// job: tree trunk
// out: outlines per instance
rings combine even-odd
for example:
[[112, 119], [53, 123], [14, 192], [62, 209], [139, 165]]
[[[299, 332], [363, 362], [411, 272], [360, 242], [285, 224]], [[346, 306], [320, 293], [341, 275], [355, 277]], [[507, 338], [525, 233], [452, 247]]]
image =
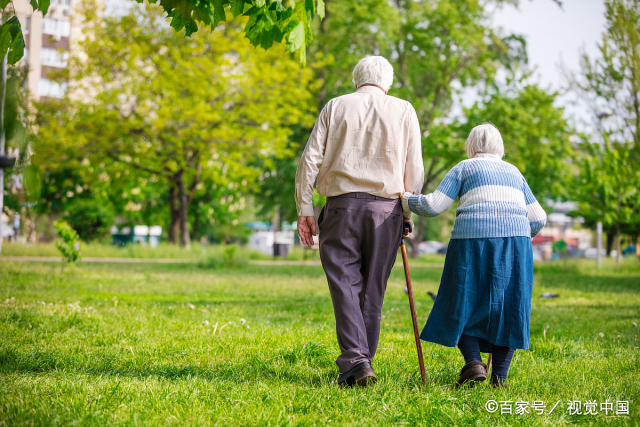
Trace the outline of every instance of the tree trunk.
[[55, 241], [56, 235], [56, 233], [54, 225], [55, 219], [54, 221], [54, 216], [52, 211], [50, 211], [49, 210], [47, 227], [45, 239], [46, 242], [51, 242]]
[[615, 238], [615, 234], [613, 230], [607, 230], [606, 233], [607, 238], [606, 247], [606, 256], [609, 257], [611, 256], [611, 252], [613, 248], [614, 238]]
[[196, 208], [196, 211], [194, 215], [194, 221], [192, 229], [192, 239], [197, 241], [198, 237], [200, 222], [200, 214], [199, 216], [198, 211]]
[[616, 237], [617, 235], [616, 243], [617, 247], [616, 262], [616, 267], [618, 271], [620, 268], [621, 246], [621, 241], [620, 243], [621, 238], [620, 229], [620, 225], [619, 222], [616, 226]]
[[181, 245], [186, 248], [190, 248], [190, 240], [188, 218], [188, 201], [187, 192], [185, 187], [183, 178], [182, 173], [180, 173], [177, 180], [178, 188], [179, 210], [180, 239]]
[[425, 224], [425, 217], [421, 216], [418, 216], [414, 231], [414, 238], [404, 240], [408, 242], [411, 249], [410, 258], [418, 258], [419, 254], [418, 246], [421, 241], [424, 234]]
[[[418, 246], [421, 242], [424, 236], [425, 222], [426, 218], [422, 216], [418, 216], [416, 226], [414, 230], [414, 238], [405, 239], [406, 242], [408, 242], [411, 249], [411, 258], [419, 258], [419, 253]], [[434, 166], [434, 161], [433, 159], [428, 172], [425, 181], [421, 190], [421, 194], [426, 194], [427, 190], [431, 184], [433, 180], [432, 174]]]
[[174, 182], [171, 182], [170, 191], [169, 193], [170, 197], [170, 205], [171, 221], [168, 236], [169, 243], [174, 244], [179, 244], [179, 233], [180, 229], [179, 216], [179, 204], [177, 187]]
[[276, 239], [280, 226], [280, 206], [276, 204], [274, 211], [274, 220], [273, 218], [274, 224], [273, 230], [274, 234], [274, 242], [273, 253], [274, 257], [276, 256], [275, 245], [277, 244]]

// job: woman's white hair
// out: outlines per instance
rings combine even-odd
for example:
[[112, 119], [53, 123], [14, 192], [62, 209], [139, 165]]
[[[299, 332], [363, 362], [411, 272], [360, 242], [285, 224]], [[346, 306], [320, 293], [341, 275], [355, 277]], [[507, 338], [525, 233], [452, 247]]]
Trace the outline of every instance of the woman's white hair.
[[381, 56], [367, 56], [360, 60], [353, 70], [353, 82], [356, 87], [359, 87], [367, 83], [379, 86], [387, 92], [393, 83], [393, 68], [387, 59]]
[[473, 158], [477, 154], [481, 153], [494, 154], [498, 154], [501, 158], [505, 156], [503, 140], [499, 131], [492, 123], [484, 123], [477, 126], [472, 129], [465, 143], [465, 149], [469, 158]]

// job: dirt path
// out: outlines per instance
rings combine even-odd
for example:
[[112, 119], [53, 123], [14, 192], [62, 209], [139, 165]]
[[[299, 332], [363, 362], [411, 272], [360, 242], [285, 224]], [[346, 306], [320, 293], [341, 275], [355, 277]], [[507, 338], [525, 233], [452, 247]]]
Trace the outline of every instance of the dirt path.
[[[183, 259], [160, 259], [148, 258], [150, 259], [142, 258], [106, 258], [86, 257], [82, 257], [80, 262], [97, 263], [192, 263], [196, 262], [195, 260]], [[10, 256], [8, 257], [0, 257], [0, 261], [36, 262], [61, 262], [61, 257], [39, 257], [17, 256]]]
[[[83, 257], [80, 262], [93, 263], [152, 263], [167, 264], [172, 263], [181, 264], [194, 263], [198, 262], [197, 260], [181, 259], [138, 258], [109, 258]], [[269, 260], [251, 260], [248, 264], [267, 266], [321, 266], [321, 261]], [[31, 262], [61, 262], [60, 257], [40, 257], [18, 256], [5, 256], [0, 258], [0, 261]], [[415, 268], [425, 267], [430, 268], [442, 268], [444, 264], [430, 263], [414, 263], [409, 266]], [[395, 263], [394, 268], [402, 268], [402, 263]]]

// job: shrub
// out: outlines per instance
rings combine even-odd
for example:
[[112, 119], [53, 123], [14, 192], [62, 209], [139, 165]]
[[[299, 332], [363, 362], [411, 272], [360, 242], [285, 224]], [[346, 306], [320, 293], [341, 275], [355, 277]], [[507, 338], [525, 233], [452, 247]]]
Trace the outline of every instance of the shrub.
[[79, 200], [71, 205], [68, 211], [67, 220], [71, 226], [78, 234], [82, 241], [89, 242], [96, 240], [108, 233], [111, 226], [114, 222], [114, 217], [113, 212], [98, 201], [89, 199], [90, 200]]
[[239, 251], [236, 245], [230, 245], [223, 248], [222, 251], [216, 250], [210, 254], [202, 261], [198, 264], [202, 268], [214, 269], [227, 268], [236, 268], [241, 267], [247, 264], [247, 258], [244, 251]]
[[59, 220], [54, 223], [58, 238], [56, 241], [56, 246], [62, 255], [63, 267], [65, 262], [70, 263], [75, 262], [80, 259], [81, 254], [80, 249], [80, 240], [78, 235], [74, 229], [64, 220]]

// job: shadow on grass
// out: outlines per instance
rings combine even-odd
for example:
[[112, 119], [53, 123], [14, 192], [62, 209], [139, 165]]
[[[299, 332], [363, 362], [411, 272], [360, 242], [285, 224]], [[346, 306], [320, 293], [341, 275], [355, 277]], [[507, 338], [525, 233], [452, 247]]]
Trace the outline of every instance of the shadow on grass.
[[[69, 355], [61, 355], [54, 352], [38, 351], [19, 352], [14, 349], [0, 349], [0, 374], [22, 375], [56, 373], [94, 375], [92, 376], [127, 377], [133, 379], [158, 378], [172, 381], [197, 379], [205, 381], [227, 382], [236, 386], [271, 381], [289, 383], [293, 386], [315, 389], [329, 387], [336, 387], [337, 372], [330, 349], [325, 345], [307, 341], [304, 345], [281, 350], [272, 355], [263, 357], [252, 357], [239, 361], [200, 366], [165, 363], [156, 363], [145, 366], [133, 362], [127, 363], [114, 354], [106, 354], [86, 360], [78, 360]], [[385, 375], [396, 387], [414, 389], [422, 384], [418, 372], [406, 372], [399, 375], [395, 374]], [[444, 366], [428, 373], [427, 386], [448, 386], [452, 384], [452, 370]]]
[[133, 378], [155, 377], [173, 380], [195, 378], [207, 381], [223, 381], [240, 384], [272, 380], [288, 382], [294, 385], [303, 385], [310, 388], [320, 388], [332, 384], [337, 376], [329, 350], [325, 345], [309, 342], [300, 346], [281, 350], [272, 355], [263, 357], [253, 357], [233, 362], [213, 364], [209, 366], [196, 366], [154, 363], [148, 366], [141, 366], [133, 362], [122, 361], [116, 354], [106, 354], [86, 360], [78, 360], [69, 355], [61, 355], [54, 352], [36, 351], [21, 352], [6, 348], [0, 350], [0, 371], [4, 374], [28, 374], [58, 372], [69, 372], [103, 376], [121, 376]]

